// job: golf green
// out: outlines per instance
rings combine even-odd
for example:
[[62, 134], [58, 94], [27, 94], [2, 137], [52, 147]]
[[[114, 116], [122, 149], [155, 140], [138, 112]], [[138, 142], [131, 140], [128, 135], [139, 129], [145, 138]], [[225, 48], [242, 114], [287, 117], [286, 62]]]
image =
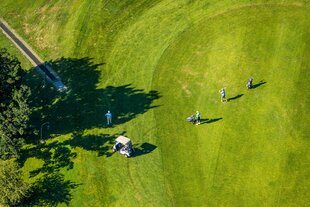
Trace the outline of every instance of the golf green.
[[[34, 93], [32, 104], [36, 108], [33, 123], [38, 129], [45, 120], [51, 123], [50, 131], [43, 134], [49, 138], [45, 145], [27, 144], [19, 161], [22, 165], [26, 180], [35, 184], [38, 195], [30, 199], [31, 205], [40, 206], [143, 206], [306, 206], [310, 203], [309, 154], [309, 104], [310, 28], [310, 10], [308, 1], [192, 1], [117, 1], [40, 1], [33, 4], [24, 1], [14, 4], [8, 0], [4, 0], [0, 13], [5, 19], [57, 72], [69, 89], [67, 93], [60, 95], [52, 89], [40, 87], [41, 77], [30, 71], [28, 78]], [[113, 140], [120, 134], [131, 137], [137, 155], [128, 159], [111, 151]], [[196, 125], [186, 122], [186, 118], [198, 110], [201, 114], [201, 125]], [[113, 115], [114, 127], [107, 127], [104, 115], [110, 109]], [[226, 88], [228, 102], [221, 103], [219, 89]], [[246, 89], [247, 79], [254, 77], [254, 89]], [[1, 37], [0, 42], [7, 41]]]

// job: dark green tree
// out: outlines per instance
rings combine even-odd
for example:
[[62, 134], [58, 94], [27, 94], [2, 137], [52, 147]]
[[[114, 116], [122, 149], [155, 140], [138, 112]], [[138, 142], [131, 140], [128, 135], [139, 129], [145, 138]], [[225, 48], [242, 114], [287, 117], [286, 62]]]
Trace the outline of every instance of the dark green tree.
[[6, 49], [0, 49], [0, 154], [1, 158], [6, 158], [12, 156], [18, 156], [18, 152], [20, 147], [23, 142], [23, 137], [27, 128], [29, 117], [31, 111], [28, 104], [27, 105], [27, 100], [30, 95], [30, 88], [23, 84], [23, 79], [26, 73], [22, 69], [20, 63], [17, 58], [13, 57], [8, 53]]
[[0, 206], [19, 206], [18, 204], [22, 202], [24, 198], [26, 198], [27, 197], [29, 193], [30, 185], [26, 183], [23, 181], [21, 172], [17, 164], [11, 159], [9, 160], [0, 160]]

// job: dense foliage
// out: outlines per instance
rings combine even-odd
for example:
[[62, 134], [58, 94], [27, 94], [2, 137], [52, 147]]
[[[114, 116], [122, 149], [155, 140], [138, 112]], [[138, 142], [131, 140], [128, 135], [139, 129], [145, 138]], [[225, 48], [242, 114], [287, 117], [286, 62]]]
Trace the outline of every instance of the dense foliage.
[[22, 81], [25, 74], [20, 65], [20, 63], [17, 59], [13, 57], [4, 49], [0, 49], [0, 155], [3, 159], [8, 156], [18, 156], [18, 151], [23, 141], [23, 136], [27, 127], [27, 124], [29, 119], [30, 109], [27, 103], [27, 99], [30, 94], [30, 90]]
[[14, 206], [21, 202], [27, 195], [30, 189], [28, 184], [24, 182], [21, 176], [21, 172], [17, 164], [16, 164], [12, 159], [4, 161], [0, 160], [0, 187], [1, 185], [0, 192], [0, 205], [7, 206]]

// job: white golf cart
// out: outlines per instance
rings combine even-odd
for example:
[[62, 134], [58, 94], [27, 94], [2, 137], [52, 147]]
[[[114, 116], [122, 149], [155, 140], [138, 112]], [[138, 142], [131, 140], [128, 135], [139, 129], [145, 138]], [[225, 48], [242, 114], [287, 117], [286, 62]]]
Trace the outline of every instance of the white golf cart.
[[114, 146], [113, 147], [113, 151], [121, 154], [128, 158], [132, 156], [133, 156], [134, 151], [132, 145], [132, 143], [130, 139], [124, 136], [120, 136], [116, 138], [115, 142], [116, 142]]

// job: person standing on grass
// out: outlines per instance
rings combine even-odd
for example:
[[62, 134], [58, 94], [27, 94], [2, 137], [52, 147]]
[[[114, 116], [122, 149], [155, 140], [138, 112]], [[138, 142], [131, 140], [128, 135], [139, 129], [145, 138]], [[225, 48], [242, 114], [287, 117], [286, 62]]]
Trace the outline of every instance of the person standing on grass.
[[221, 101], [223, 102], [227, 102], [226, 96], [226, 92], [224, 88], [223, 88], [219, 91], [221, 94]]
[[248, 89], [254, 88], [253, 87], [253, 78], [250, 78], [248, 81], [247, 85], [246, 85]]
[[110, 111], [108, 111], [105, 115], [107, 119], [107, 125], [112, 124], [112, 115]]
[[199, 125], [200, 123], [200, 112], [198, 111], [196, 111], [196, 125]]

